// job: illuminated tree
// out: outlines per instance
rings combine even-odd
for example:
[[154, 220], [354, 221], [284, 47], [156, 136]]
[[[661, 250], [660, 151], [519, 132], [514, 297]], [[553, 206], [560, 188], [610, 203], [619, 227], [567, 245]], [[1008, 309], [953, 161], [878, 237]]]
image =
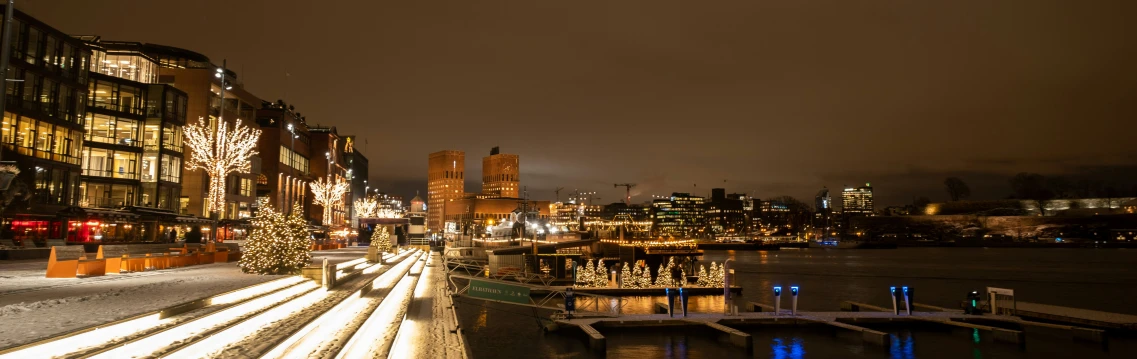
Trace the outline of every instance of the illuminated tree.
[[664, 288], [673, 286], [673, 282], [670, 273], [670, 267], [660, 263], [659, 269], [657, 272], [655, 283], [655, 287], [664, 287]]
[[724, 269], [722, 265], [718, 265], [714, 262], [712, 262], [710, 270], [708, 274], [708, 286], [717, 287], [723, 285], [724, 281]]
[[271, 207], [262, 207], [255, 218], [250, 221], [253, 228], [242, 247], [242, 255], [238, 263], [243, 272], [258, 274], [295, 274], [311, 261], [309, 235], [306, 221], [300, 216], [301, 210], [295, 205], [291, 215], [286, 215], [275, 210]]
[[602, 259], [597, 261], [596, 274], [593, 278], [592, 286], [598, 288], [607, 287], [609, 283], [607, 269], [604, 265]]
[[343, 204], [343, 197], [347, 192], [349, 187], [347, 182], [339, 178], [334, 182], [328, 181], [321, 177], [311, 184], [311, 190], [313, 193], [313, 199], [315, 203], [323, 207], [323, 225], [332, 225], [332, 209]]
[[358, 218], [372, 218], [377, 217], [378, 205], [378, 201], [372, 197], [364, 197], [366, 198], [356, 199], [353, 203], [353, 207]]
[[[640, 288], [650, 288], [652, 285], [652, 281], [650, 268], [643, 266], [642, 269], [641, 274], [638, 278], [637, 285]], [[637, 270], [641, 270], [641, 266], [637, 265]]]
[[577, 271], [576, 285], [579, 287], [591, 287], [595, 280], [595, 266], [592, 260], [589, 260], [586, 266], [582, 267], [578, 266]]
[[706, 287], [711, 286], [707, 284], [710, 282], [707, 271], [705, 266], [701, 265], [700, 266], [697, 276], [697, 280], [696, 284], [697, 286]]
[[219, 212], [224, 209], [225, 199], [225, 180], [231, 173], [248, 173], [251, 168], [250, 158], [257, 154], [255, 147], [262, 131], [248, 127], [244, 127], [237, 123], [230, 129], [228, 123], [220, 122], [217, 126], [216, 131], [212, 130], [207, 122], [199, 118], [199, 121], [184, 128], [184, 137], [191, 150], [191, 157], [186, 163], [187, 170], [204, 170], [209, 177], [209, 182], [207, 198], [209, 212]]
[[641, 288], [640, 284], [642, 276], [642, 269], [638, 266], [631, 266], [635, 268], [629, 272], [628, 266], [625, 262], [624, 272], [622, 275], [622, 286], [625, 288]]
[[370, 247], [376, 248], [378, 253], [394, 253], [394, 248], [390, 240], [390, 234], [386, 226], [381, 226], [379, 230], [375, 232], [371, 240]]

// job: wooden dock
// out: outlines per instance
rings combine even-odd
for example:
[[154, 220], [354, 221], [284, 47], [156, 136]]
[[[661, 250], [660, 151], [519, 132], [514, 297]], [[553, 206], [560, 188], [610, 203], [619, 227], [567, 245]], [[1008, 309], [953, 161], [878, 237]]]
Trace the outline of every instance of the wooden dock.
[[1132, 331], [1137, 330], [1137, 316], [1125, 314], [1104, 312], [1084, 309], [1017, 301], [1013, 309], [1016, 316], [1031, 319], [1037, 319], [1052, 322], [1114, 330]]

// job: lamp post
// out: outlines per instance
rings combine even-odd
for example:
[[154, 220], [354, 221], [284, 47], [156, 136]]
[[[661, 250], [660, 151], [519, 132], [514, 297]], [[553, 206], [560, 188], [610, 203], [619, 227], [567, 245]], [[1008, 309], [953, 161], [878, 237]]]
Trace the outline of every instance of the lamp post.
[[[225, 91], [232, 88], [227, 82], [226, 68], [227, 64], [227, 60], [223, 59], [223, 66], [216, 69], [215, 77], [220, 79], [220, 103], [217, 123], [213, 127], [215, 132], [219, 128], [219, 124], [223, 122], [225, 103]], [[212, 222], [211, 227], [210, 234], [212, 241], [217, 242], [217, 225], [221, 215], [219, 209], [224, 211], [226, 203], [224, 201], [220, 204], [210, 206], [214, 208], [210, 210], [210, 218]], [[227, 189], [227, 179], [223, 179], [219, 182], [222, 183], [222, 188], [223, 198], [228, 196]], [[214, 154], [218, 154], [220, 144], [215, 141], [212, 150]]]

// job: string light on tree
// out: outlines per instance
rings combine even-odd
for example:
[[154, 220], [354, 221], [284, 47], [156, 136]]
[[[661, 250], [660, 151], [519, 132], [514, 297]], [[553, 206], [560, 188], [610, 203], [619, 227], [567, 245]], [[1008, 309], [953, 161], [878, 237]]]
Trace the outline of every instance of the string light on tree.
[[228, 124], [222, 121], [218, 123], [216, 131], [212, 130], [207, 122], [200, 117], [198, 121], [184, 128], [184, 137], [191, 150], [191, 157], [186, 163], [187, 170], [204, 170], [209, 177], [207, 200], [209, 212], [219, 212], [224, 209], [225, 199], [225, 181], [231, 173], [248, 173], [251, 169], [250, 158], [258, 153], [255, 149], [261, 131], [236, 123], [231, 129]]
[[394, 248], [390, 240], [390, 234], [386, 226], [381, 226], [379, 230], [375, 232], [370, 243], [370, 247], [376, 248], [378, 253], [394, 253]]
[[710, 283], [710, 279], [706, 270], [706, 266], [700, 265], [696, 285], [703, 287], [709, 287], [708, 283]]
[[593, 278], [592, 286], [598, 288], [607, 287], [609, 282], [607, 268], [604, 266], [602, 258], [597, 261], [596, 274]]
[[353, 202], [353, 207], [358, 218], [372, 218], [377, 217], [377, 214], [379, 203], [374, 197], [368, 196], [368, 197], [357, 199]]
[[[641, 275], [638, 278], [637, 284], [639, 288], [649, 288], [652, 286], [651, 269], [645, 266], [642, 266]], [[640, 264], [635, 267], [639, 270], [641, 269]]]
[[[626, 272], [622, 275], [624, 279], [623, 287], [630, 288], [643, 288], [640, 286], [642, 275], [642, 269], [637, 265], [633, 265], [634, 268], [628, 273]], [[627, 265], [625, 267], [624, 271], [628, 271]]]
[[578, 266], [577, 286], [582, 287], [591, 287], [595, 280], [594, 278], [596, 273], [594, 264], [593, 260], [589, 260], [585, 267], [581, 270]]
[[270, 206], [260, 208], [257, 216], [250, 221], [253, 228], [242, 247], [243, 253], [238, 263], [243, 272], [257, 274], [295, 274], [311, 261], [309, 235], [306, 221], [300, 216], [301, 210], [298, 206], [294, 206], [291, 215], [286, 215], [277, 211]]
[[332, 225], [332, 209], [343, 204], [343, 196], [347, 193], [349, 186], [347, 182], [337, 178], [334, 182], [326, 180], [322, 177], [311, 183], [311, 189], [313, 193], [313, 199], [315, 203], [323, 207], [323, 225]]

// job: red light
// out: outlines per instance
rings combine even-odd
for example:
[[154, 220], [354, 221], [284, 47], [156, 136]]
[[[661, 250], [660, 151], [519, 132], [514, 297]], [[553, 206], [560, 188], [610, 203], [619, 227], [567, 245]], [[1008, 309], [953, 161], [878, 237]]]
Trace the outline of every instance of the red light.
[[87, 222], [86, 221], [86, 225], [91, 226], [97, 226], [101, 223], [98, 221], [92, 220]]

